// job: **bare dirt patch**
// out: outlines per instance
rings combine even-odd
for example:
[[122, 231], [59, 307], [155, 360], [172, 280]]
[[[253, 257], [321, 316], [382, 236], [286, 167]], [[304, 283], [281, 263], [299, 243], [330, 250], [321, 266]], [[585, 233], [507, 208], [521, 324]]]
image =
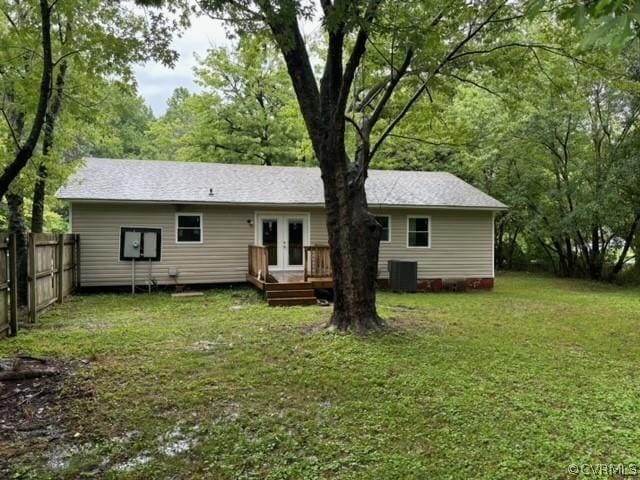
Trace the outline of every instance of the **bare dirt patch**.
[[54, 359], [35, 358], [28, 356], [0, 360], [0, 477], [9, 473], [9, 466], [22, 456], [33, 453], [37, 446], [56, 441], [66, 435], [65, 422], [71, 399], [91, 395], [91, 392], [76, 386], [72, 380], [80, 368], [89, 368], [86, 363]]

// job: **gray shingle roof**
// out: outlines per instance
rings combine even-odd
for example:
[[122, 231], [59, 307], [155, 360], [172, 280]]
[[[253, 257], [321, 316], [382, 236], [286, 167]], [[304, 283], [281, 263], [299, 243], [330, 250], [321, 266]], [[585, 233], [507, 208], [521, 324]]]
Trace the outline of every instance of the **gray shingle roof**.
[[[319, 168], [287, 167], [187, 162], [87, 158], [68, 183], [57, 192], [58, 198], [70, 201], [86, 200], [158, 202], [169, 203], [207, 203], [267, 205], [283, 204], [322, 205], [324, 200]], [[451, 174], [442, 172], [431, 172], [370, 170], [366, 186], [369, 205], [450, 207], [493, 209], [504, 209], [505, 205]]]

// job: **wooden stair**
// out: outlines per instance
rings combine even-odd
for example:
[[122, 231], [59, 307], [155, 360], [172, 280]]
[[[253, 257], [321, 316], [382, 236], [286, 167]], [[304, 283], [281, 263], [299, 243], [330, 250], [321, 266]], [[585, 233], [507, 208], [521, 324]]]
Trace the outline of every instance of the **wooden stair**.
[[317, 303], [315, 292], [310, 282], [296, 282], [294, 283], [270, 283], [265, 285], [265, 290], [267, 301], [270, 306], [312, 305]]

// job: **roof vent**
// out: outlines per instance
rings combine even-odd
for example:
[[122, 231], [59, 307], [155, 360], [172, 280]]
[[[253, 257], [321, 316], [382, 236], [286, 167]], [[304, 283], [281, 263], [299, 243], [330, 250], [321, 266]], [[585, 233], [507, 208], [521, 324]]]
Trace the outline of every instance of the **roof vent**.
[[214, 196], [213, 190], [214, 189], [210, 188], [209, 193], [208, 195], [210, 196]]

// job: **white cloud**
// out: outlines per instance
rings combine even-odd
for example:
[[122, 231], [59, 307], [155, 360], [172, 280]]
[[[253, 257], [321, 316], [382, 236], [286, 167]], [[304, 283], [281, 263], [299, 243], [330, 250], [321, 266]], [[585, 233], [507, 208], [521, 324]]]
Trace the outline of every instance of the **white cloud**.
[[164, 66], [156, 62], [152, 62], [134, 67], [140, 93], [151, 107], [156, 115], [161, 115], [166, 109], [166, 102], [176, 87], [182, 86], [194, 91], [198, 91], [198, 86], [194, 83], [193, 74], [193, 68], [197, 63], [195, 55], [204, 56], [208, 48], [223, 46], [229, 43], [222, 22], [203, 16], [192, 18], [192, 26], [180, 37], [174, 39], [172, 46], [179, 54], [179, 59], [173, 69]]
[[[194, 82], [193, 68], [197, 63], [195, 54], [203, 58], [209, 48], [227, 45], [231, 43], [227, 37], [223, 22], [203, 15], [192, 18], [192, 25], [181, 37], [173, 39], [172, 46], [179, 54], [179, 59], [173, 69], [168, 68], [158, 63], [154, 62], [136, 66], [134, 70], [138, 85], [138, 90], [152, 108], [155, 115], [160, 115], [164, 113], [167, 107], [166, 102], [176, 87], [185, 87], [192, 91], [198, 91], [199, 87]], [[318, 18], [301, 21], [301, 28], [303, 35], [313, 36], [319, 33], [320, 22]]]

